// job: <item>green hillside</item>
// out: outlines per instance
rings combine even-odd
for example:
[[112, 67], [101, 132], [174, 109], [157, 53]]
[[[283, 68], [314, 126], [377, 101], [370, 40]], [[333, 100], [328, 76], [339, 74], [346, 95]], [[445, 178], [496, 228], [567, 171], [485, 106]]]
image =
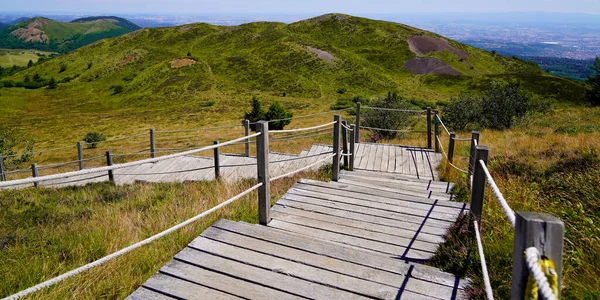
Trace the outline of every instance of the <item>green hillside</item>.
[[62, 22], [40, 17], [24, 20], [11, 26], [5, 28], [0, 31], [0, 48], [25, 49], [32, 49], [61, 52], [68, 52], [102, 39], [107, 38], [114, 37], [139, 29], [138, 26], [124, 19], [115, 17], [94, 17], [79, 19], [69, 22]]
[[[476, 93], [487, 88], [492, 80], [521, 80], [523, 86], [539, 98], [551, 98], [560, 103], [583, 102], [585, 89], [581, 84], [544, 73], [534, 64], [503, 56], [445, 39], [432, 33], [400, 24], [335, 14], [331, 14], [291, 24], [260, 22], [234, 26], [216, 26], [200, 23], [168, 28], [141, 29], [119, 37], [103, 40], [44, 62], [2, 80], [9, 86], [39, 74], [43, 80], [56, 79], [59, 83], [57, 90], [39, 89], [3, 88], [0, 99], [0, 122], [9, 126], [28, 127], [34, 115], [38, 118], [64, 114], [65, 109], [79, 117], [66, 126], [87, 125], [102, 126], [107, 120], [98, 118], [98, 114], [122, 116], [105, 127], [107, 131], [134, 127], [153, 126], [188, 127], [221, 122], [238, 123], [251, 95], [257, 95], [267, 102], [278, 100], [297, 113], [325, 110], [339, 98], [380, 96], [390, 91], [433, 105], [463, 93]], [[411, 58], [426, 62], [433, 60], [462, 75], [414, 74], [404, 66]], [[410, 50], [408, 39], [421, 35], [431, 38], [446, 48], [442, 51], [430, 51], [418, 54]], [[62, 117], [54, 121], [45, 120], [47, 126], [38, 130], [40, 134], [47, 130], [49, 135], [63, 128]], [[123, 92], [114, 94], [116, 85], [123, 86]], [[69, 130], [68, 134], [79, 136], [81, 132]]]

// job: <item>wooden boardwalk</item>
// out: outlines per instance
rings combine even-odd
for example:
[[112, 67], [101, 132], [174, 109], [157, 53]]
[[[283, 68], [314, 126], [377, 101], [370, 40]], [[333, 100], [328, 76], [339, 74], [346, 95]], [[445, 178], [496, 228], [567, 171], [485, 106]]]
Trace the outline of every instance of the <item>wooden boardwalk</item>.
[[[425, 178], [434, 179], [438, 176], [435, 168], [441, 160], [441, 154], [425, 149], [382, 144], [361, 143], [356, 145], [355, 154], [355, 168], [360, 169], [405, 174]], [[149, 163], [133, 167], [114, 170], [115, 183], [119, 185], [131, 184], [137, 181], [150, 182], [176, 182], [210, 180], [215, 180], [214, 161], [212, 157], [190, 155], [153, 163]], [[281, 175], [318, 161], [333, 151], [333, 147], [329, 145], [314, 144], [310, 150], [302, 151], [299, 155], [275, 153], [270, 153], [269, 157], [270, 165], [270, 173], [273, 177]], [[237, 155], [226, 154], [219, 155], [221, 178], [228, 181], [234, 181], [244, 178], [257, 178], [256, 158]], [[52, 187], [79, 186], [91, 183], [109, 181], [108, 173], [102, 172], [40, 182], [39, 187]], [[32, 184], [11, 186], [10, 188], [31, 188]], [[316, 169], [320, 166], [316, 166], [312, 169]]]
[[[338, 182], [323, 182], [303, 179], [293, 186], [271, 209], [271, 220], [267, 227], [220, 219], [192, 242], [131, 295], [129, 299], [459, 299], [467, 298], [464, 290], [468, 282], [434, 268], [421, 264], [433, 256], [446, 231], [459, 215], [468, 211], [466, 204], [451, 201], [451, 184], [434, 180], [437, 155], [414, 148], [401, 149], [397, 147], [363, 144], [357, 149], [365, 154], [356, 157], [355, 167], [365, 162], [364, 168], [372, 170], [342, 171]], [[423, 159], [412, 169], [403, 167], [406, 152], [412, 157], [418, 153]], [[429, 178], [418, 178], [417, 173], [421, 166]], [[367, 153], [376, 153], [374, 159]]]

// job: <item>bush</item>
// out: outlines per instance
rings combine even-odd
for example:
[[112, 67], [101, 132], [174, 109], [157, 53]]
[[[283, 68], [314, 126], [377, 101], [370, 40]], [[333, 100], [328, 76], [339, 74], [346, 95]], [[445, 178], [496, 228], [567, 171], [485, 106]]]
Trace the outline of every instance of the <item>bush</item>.
[[123, 92], [124, 88], [122, 85], [111, 85], [110, 88], [111, 89], [113, 90], [113, 95], [115, 95]]
[[67, 65], [63, 63], [61, 63], [60, 66], [59, 72], [57, 73], [61, 73], [65, 71], [66, 71], [67, 67]]
[[[250, 121], [250, 123], [254, 123], [265, 119], [265, 113], [262, 108], [259, 99], [255, 96], [253, 96], [251, 102], [251, 109], [250, 111], [245, 113], [244, 117], [245, 119]], [[254, 124], [250, 124], [250, 128], [252, 131], [256, 131], [256, 125]]]
[[57, 84], [56, 80], [52, 77], [49, 82], [47, 88], [50, 89], [55, 89], [57, 88]]
[[475, 124], [479, 122], [481, 115], [481, 98], [470, 96], [462, 96], [460, 97], [451, 99], [451, 102], [442, 109], [442, 121], [449, 127], [455, 130], [461, 131], [464, 130], [467, 125], [471, 124]]
[[101, 133], [97, 132], [89, 132], [87, 133], [86, 133], [83, 139], [88, 145], [89, 148], [96, 148], [98, 143], [106, 140], [105, 136]]
[[200, 107], [210, 107], [215, 105], [216, 103], [216, 101], [214, 100], [206, 100], [208, 101], [203, 101], [199, 103]]
[[88, 62], [87, 67], [87, 69], [91, 69], [92, 65], [93, 67], [93, 62], [89, 61], [91, 62]]
[[595, 76], [590, 76], [587, 81], [591, 88], [586, 94], [588, 99], [593, 106], [600, 106], [600, 58], [596, 56], [592, 69], [595, 73]]
[[275, 120], [281, 120], [279, 121], [274, 121], [269, 123], [269, 129], [277, 130], [281, 130], [287, 125], [291, 123], [291, 119], [293, 114], [285, 109], [280, 103], [276, 101], [270, 105], [269, 109], [265, 116], [268, 121]]
[[347, 89], [345, 88], [339, 88], [338, 90], [337, 88], [337, 92], [338, 94], [342, 94], [346, 93]]
[[[21, 164], [30, 161], [33, 157], [33, 149], [35, 142], [35, 140], [31, 138], [27, 138], [17, 137], [14, 129], [6, 129], [0, 132], [0, 154], [2, 154], [4, 162], [4, 166], [7, 168], [17, 167]], [[19, 154], [17, 149], [23, 149]]]
[[[372, 130], [378, 137], [390, 139], [398, 136], [398, 132], [388, 130], [400, 130], [413, 124], [414, 122], [414, 114], [409, 112], [367, 109], [366, 109], [362, 112], [363, 119], [362, 124], [367, 127], [386, 129], [386, 130]], [[395, 93], [388, 93], [387, 97], [374, 100], [369, 105], [376, 108], [395, 109], [399, 109], [408, 110], [412, 108], [411, 104]]]

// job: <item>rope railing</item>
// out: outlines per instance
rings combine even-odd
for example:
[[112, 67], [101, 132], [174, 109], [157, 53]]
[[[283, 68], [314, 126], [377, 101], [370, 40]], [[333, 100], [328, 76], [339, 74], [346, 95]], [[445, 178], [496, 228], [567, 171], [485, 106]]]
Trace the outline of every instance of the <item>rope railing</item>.
[[493, 178], [489, 172], [485, 163], [483, 160], [479, 160], [479, 164], [481, 165], [484, 172], [487, 178], [488, 183], [492, 189], [495, 196], [502, 208], [507, 218], [511, 224], [514, 229], [516, 221], [515, 212], [511, 208], [500, 191]]
[[268, 162], [271, 164], [284, 162], [300, 160], [315, 157], [321, 156], [330, 153], [328, 152], [324, 152], [320, 153], [311, 155], [297, 157], [286, 159], [278, 160]]
[[320, 160], [316, 162], [301, 168], [276, 177], [270, 178], [270, 182], [286, 177], [293, 175], [297, 173], [308, 169], [324, 162], [330, 159], [336, 155], [337, 154], [333, 153]]
[[96, 168], [70, 172], [23, 179], [4, 182], [0, 182], [0, 188], [8, 186], [33, 183], [38, 182], [71, 177], [75, 176], [107, 171], [124, 168], [136, 166], [148, 163], [154, 163], [174, 158], [193, 154], [225, 146], [250, 138], [255, 137], [260, 135], [260, 133], [255, 133], [255, 134], [243, 137], [223, 143], [218, 144], [182, 152], [158, 157], [131, 162]]
[[[336, 112], [340, 112], [350, 110], [355, 108], [353, 107], [348, 107], [350, 108], [345, 108], [341, 109], [318, 113], [306, 115], [298, 116], [287, 118], [271, 120], [267, 121], [269, 123], [289, 120], [306, 118], [310, 117], [317, 116], [334, 113]], [[250, 122], [249, 124], [253, 125], [259, 123], [257, 122]]]
[[268, 132], [273, 133], [291, 133], [296, 132], [307, 131], [321, 128], [333, 125], [334, 124], [336, 124], [336, 120], [332, 122], [328, 123], [311, 127], [302, 128], [285, 130], [271, 130]]
[[435, 116], [440, 123], [440, 124], [442, 127], [450, 137], [451, 133], [450, 132], [441, 119], [438, 114], [435, 114]]
[[351, 132], [355, 131], [349, 126], [347, 126], [342, 123], [341, 126], [345, 129]]
[[221, 208], [226, 206], [235, 201], [247, 195], [262, 186], [262, 183], [259, 183], [237, 195], [204, 212], [197, 215], [187, 220], [165, 230], [157, 234], [129, 246], [95, 261], [70, 271], [46, 281], [5, 298], [10, 300], [22, 298], [35, 292], [51, 286], [88, 270], [106, 263], [107, 262], [141, 247], [180, 229], [208, 215]]
[[483, 276], [486, 293], [488, 300], [492, 300], [494, 299], [488, 271], [483, 248], [482, 242], [478, 225], [478, 221], [474, 221], [474, 228], [476, 236], [476, 240], [478, 248], [480, 260]]
[[539, 265], [538, 261], [540, 260], [540, 254], [537, 248], [533, 247], [526, 248], [525, 257], [527, 266], [530, 272], [535, 280], [538, 287], [539, 291], [544, 299], [549, 300], [555, 300], [556, 296], [553, 291], [544, 273]]
[[362, 129], [365, 129], [383, 131], [393, 132], [408, 133], [425, 133], [426, 131], [407, 130], [407, 129], [402, 130], [398, 130], [379, 128], [363, 126], [358, 126]]
[[470, 141], [473, 139], [469, 138], [454, 138], [455, 141]]
[[448, 155], [446, 152], [440, 139], [439, 136], [436, 135], [436, 136], [437, 141], [438, 139], [439, 145], [443, 154], [446, 159], [447, 163], [455, 169], [465, 174], [468, 174], [468, 171], [462, 169], [458, 167], [449, 161]]
[[372, 109], [372, 110], [391, 111], [403, 112], [414, 113], [424, 113], [427, 111], [423, 110], [411, 110], [401, 109], [385, 108], [375, 107], [365, 106], [361, 106], [361, 108]]
[[244, 124], [240, 124], [238, 125], [229, 125], [223, 126], [209, 127], [205, 127], [192, 129], [172, 130], [157, 130], [154, 132], [159, 133], [175, 133], [190, 132], [194, 132], [208, 130], [221, 129], [236, 128], [244, 126], [242, 125]]

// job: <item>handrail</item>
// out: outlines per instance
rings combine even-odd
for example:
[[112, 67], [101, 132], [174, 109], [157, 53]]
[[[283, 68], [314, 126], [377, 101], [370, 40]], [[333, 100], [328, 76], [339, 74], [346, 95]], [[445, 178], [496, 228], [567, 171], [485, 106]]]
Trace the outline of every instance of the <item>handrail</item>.
[[311, 127], [300, 128], [296, 129], [282, 130], [269, 130], [270, 133], [288, 133], [305, 131], [322, 128], [325, 127], [335, 124], [336, 124], [336, 120], [332, 122], [328, 123]]
[[163, 156], [125, 163], [91, 169], [85, 169], [83, 170], [51, 175], [37, 177], [33, 177], [24, 179], [2, 182], [0, 182], [0, 188], [3, 187], [22, 184], [26, 184], [57, 179], [67, 178], [69, 177], [107, 171], [140, 165], [148, 163], [154, 163], [178, 157], [189, 155], [225, 146], [244, 140], [261, 135], [261, 133], [255, 133], [255, 134], [243, 137], [223, 143], [217, 144], [183, 152]]
[[103, 264], [109, 261], [150, 243], [204, 217], [217, 210], [239, 199], [262, 186], [262, 183], [259, 183], [241, 193], [204, 212], [176, 225], [148, 238], [145, 239], [95, 261], [48, 280], [29, 288], [7, 297], [4, 299], [18, 299], [26, 296], [32, 293], [51, 286], [71, 277], [77, 275], [90, 269]]
[[435, 114], [435, 116], [439, 121], [443, 128], [449, 136], [451, 135], [450, 132], [441, 119], [438, 114]]
[[388, 129], [378, 128], [363, 126], [358, 126], [362, 129], [377, 130], [382, 131], [397, 132], [408, 133], [412, 132], [419, 133], [423, 133], [427, 131], [421, 131], [409, 130], [403, 129], [405, 130], [398, 130]]
[[293, 171], [276, 177], [270, 178], [270, 182], [286, 177], [290, 176], [299, 172], [303, 171], [319, 164], [335, 156], [337, 154], [333, 153], [327, 156], [323, 159], [311, 164], [301, 168]]
[[[354, 109], [354, 107], [351, 107], [347, 108], [335, 110], [332, 110], [330, 111], [312, 114], [299, 116], [287, 118], [271, 120], [265, 122], [271, 123], [274, 122], [291, 120], [296, 119], [307, 118], [309, 117], [321, 115], [334, 113], [337, 112], [348, 111], [346, 110]], [[251, 125], [257, 124], [259, 122], [250, 122], [252, 123], [248, 123]]]
[[548, 300], [552, 300], [556, 299], [556, 294], [555, 296], [544, 273], [540, 267], [538, 263], [540, 256], [539, 251], [534, 247], [530, 247], [526, 249], [526, 254], [525, 254], [527, 266], [529, 270], [533, 276], [539, 289], [539, 291], [542, 295], [544, 299]]
[[483, 160], [478, 160], [487, 178], [488, 183], [492, 189], [504, 212], [506, 216], [510, 222], [513, 228], [515, 228], [516, 219], [514, 211], [512, 210], [497, 186], [486, 165]]
[[448, 156], [442, 144], [440, 138], [439, 140], [439, 136], [436, 135], [436, 138], [438, 141], [443, 154], [445, 157], [448, 164], [457, 170], [463, 173], [468, 174], [468, 171], [462, 169], [458, 167], [449, 161]]
[[492, 300], [494, 299], [488, 271], [483, 248], [482, 242], [479, 229], [478, 223], [475, 219], [474, 223], [474, 226], [479, 254], [482, 270], [485, 288], [488, 300]]
[[365, 106], [361, 106], [361, 108], [373, 109], [374, 110], [393, 111], [403, 112], [416, 113], [424, 113], [427, 111], [423, 110], [411, 110], [401, 109], [385, 108], [375, 107]]

